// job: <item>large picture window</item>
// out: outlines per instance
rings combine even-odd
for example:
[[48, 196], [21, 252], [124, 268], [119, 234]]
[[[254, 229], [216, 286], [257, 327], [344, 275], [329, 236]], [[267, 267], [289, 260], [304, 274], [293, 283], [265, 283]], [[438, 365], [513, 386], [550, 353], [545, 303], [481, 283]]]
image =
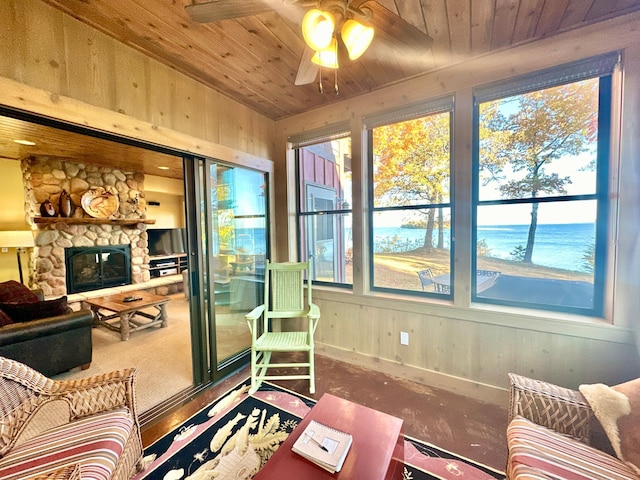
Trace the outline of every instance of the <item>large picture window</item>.
[[474, 301], [602, 315], [608, 216], [608, 165], [611, 98], [611, 75], [616, 59], [614, 55], [542, 73], [536, 76], [478, 90], [476, 98], [475, 227], [475, 274], [472, 289]]
[[399, 112], [400, 120], [393, 121], [394, 115], [382, 116], [375, 119], [367, 119], [370, 145], [370, 228], [371, 288], [379, 290], [417, 292], [421, 294], [447, 296], [451, 295], [452, 265], [451, 258], [452, 216], [450, 187], [451, 157], [451, 100], [440, 102], [416, 108], [418, 115], [407, 119]]
[[[456, 116], [473, 116], [472, 163], [458, 151], [457, 187], [471, 184], [472, 192], [452, 191], [453, 96], [445, 97], [364, 117], [366, 163], [363, 167], [367, 184], [366, 203], [355, 219], [363, 225], [365, 252], [354, 252], [368, 272], [366, 290], [414, 295], [425, 298], [448, 299], [461, 306], [474, 302], [564, 312], [603, 318], [608, 269], [613, 257], [611, 250], [610, 154], [612, 87], [619, 54], [613, 53], [475, 88], [473, 108], [457, 108]], [[353, 251], [351, 197], [351, 140], [348, 122], [290, 139], [296, 153], [298, 218], [300, 259], [313, 258], [315, 282], [338, 285], [353, 285]], [[454, 272], [454, 264], [472, 267]], [[469, 297], [454, 298], [454, 291]], [[454, 232], [456, 212], [459, 232]]]
[[300, 259], [312, 258], [313, 282], [341, 286], [353, 285], [352, 263], [353, 247], [351, 228], [351, 207], [352, 201], [351, 190], [351, 140], [348, 132], [340, 129], [337, 133], [328, 134], [323, 138], [300, 139], [295, 144], [298, 196], [297, 208], [299, 225]]

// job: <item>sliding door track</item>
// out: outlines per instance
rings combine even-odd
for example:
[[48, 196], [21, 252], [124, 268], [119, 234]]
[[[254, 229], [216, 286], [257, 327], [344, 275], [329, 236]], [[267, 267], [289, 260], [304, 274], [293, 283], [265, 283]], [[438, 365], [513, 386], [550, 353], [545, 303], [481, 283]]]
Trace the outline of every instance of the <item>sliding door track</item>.
[[193, 400], [198, 395], [208, 388], [213, 385], [213, 381], [207, 383], [187, 388], [138, 415], [139, 419], [140, 427], [143, 431], [146, 427], [150, 426], [166, 414], [180, 407]]

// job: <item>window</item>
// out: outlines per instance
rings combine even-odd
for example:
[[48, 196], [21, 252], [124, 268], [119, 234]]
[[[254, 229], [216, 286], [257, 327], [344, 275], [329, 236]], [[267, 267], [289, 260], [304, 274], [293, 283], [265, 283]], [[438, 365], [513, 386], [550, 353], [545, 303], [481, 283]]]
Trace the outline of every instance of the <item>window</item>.
[[418, 105], [407, 111], [384, 114], [364, 120], [369, 132], [370, 211], [371, 289], [410, 292], [428, 295], [451, 296], [451, 259], [452, 217], [450, 188], [451, 154], [451, 115], [452, 101], [450, 98], [424, 105]]
[[473, 284], [473, 299], [482, 302], [602, 315], [603, 291], [608, 221], [608, 162], [611, 98], [611, 75], [618, 56], [611, 55], [543, 72], [532, 76], [476, 90], [476, 133], [474, 237], [475, 249]]
[[290, 139], [295, 146], [298, 194], [297, 211], [299, 225], [300, 257], [303, 261], [312, 258], [313, 278], [314, 282], [340, 286], [347, 286], [353, 283], [352, 279], [351, 186], [351, 140], [346, 126], [340, 126], [333, 132], [317, 132], [306, 138]]

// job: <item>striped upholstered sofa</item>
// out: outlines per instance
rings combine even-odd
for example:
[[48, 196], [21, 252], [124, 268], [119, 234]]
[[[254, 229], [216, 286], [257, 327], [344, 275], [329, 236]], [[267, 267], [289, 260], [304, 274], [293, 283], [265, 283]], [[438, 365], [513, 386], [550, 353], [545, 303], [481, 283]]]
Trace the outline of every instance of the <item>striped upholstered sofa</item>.
[[544, 480], [548, 479], [581, 480], [640, 480], [640, 476], [637, 465], [619, 460], [620, 448], [616, 453], [587, 398], [580, 392], [514, 374], [509, 374], [511, 389], [509, 420], [507, 431], [508, 457], [506, 471], [508, 480]]
[[73, 381], [54, 381], [27, 366], [16, 361], [0, 357], [0, 478], [4, 480], [68, 480], [126, 480], [135, 474], [142, 457], [142, 446], [135, 405], [134, 379], [137, 373], [136, 369], [123, 370]]

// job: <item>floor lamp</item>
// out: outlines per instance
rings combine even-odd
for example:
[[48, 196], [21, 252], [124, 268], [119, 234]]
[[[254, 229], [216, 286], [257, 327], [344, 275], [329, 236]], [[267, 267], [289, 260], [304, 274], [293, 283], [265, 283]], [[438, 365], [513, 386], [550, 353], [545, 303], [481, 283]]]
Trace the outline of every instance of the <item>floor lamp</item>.
[[25, 250], [25, 248], [32, 247], [34, 246], [34, 242], [33, 233], [29, 230], [24, 230], [20, 231], [0, 231], [0, 249], [5, 252], [7, 248], [16, 248], [16, 252], [20, 278], [20, 282], [23, 283], [23, 275], [22, 270], [21, 255]]

